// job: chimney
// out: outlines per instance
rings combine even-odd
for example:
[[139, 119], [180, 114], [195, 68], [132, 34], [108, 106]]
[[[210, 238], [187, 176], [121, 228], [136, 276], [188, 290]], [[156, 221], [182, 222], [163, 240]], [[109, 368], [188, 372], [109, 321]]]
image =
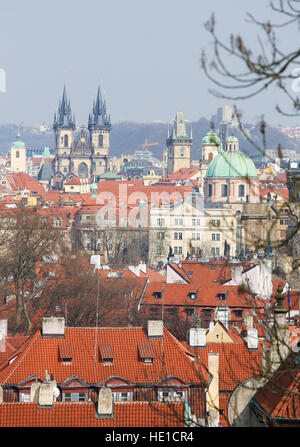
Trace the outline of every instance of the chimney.
[[253, 328], [253, 315], [248, 313], [247, 312], [244, 316], [244, 324], [246, 325], [247, 329], [247, 330]]
[[34, 383], [31, 385], [30, 394], [30, 402], [34, 402], [35, 403], [39, 402], [39, 391], [41, 384], [42, 383]]
[[42, 334], [43, 338], [64, 338], [65, 336], [65, 318], [63, 317], [45, 317], [47, 318], [43, 318], [42, 325]]
[[110, 388], [108, 388], [104, 387], [100, 389], [98, 397], [97, 415], [96, 416], [97, 418], [106, 419], [112, 419], [113, 417], [113, 405], [112, 392]]
[[101, 259], [100, 255], [91, 255], [90, 260], [90, 264], [95, 266], [94, 269], [95, 270], [100, 269], [101, 267]]
[[39, 408], [51, 408], [53, 407], [54, 399], [54, 385], [51, 383], [44, 383], [40, 385], [39, 389], [38, 400]]
[[189, 334], [189, 343], [190, 347], [205, 347], [206, 345], [206, 329], [204, 328], [191, 328]]
[[257, 350], [258, 348], [258, 333], [257, 329], [253, 328], [247, 328], [247, 346], [249, 350]]
[[219, 362], [219, 353], [210, 352], [208, 355], [208, 370], [212, 377], [207, 392], [206, 400], [208, 419], [208, 425], [212, 427], [217, 427], [219, 423]]
[[149, 320], [148, 323], [147, 328], [147, 332], [148, 338], [152, 339], [155, 338], [162, 338], [163, 336], [163, 321], [161, 320]]
[[231, 282], [233, 285], [241, 285], [242, 281], [242, 277], [243, 267], [239, 265], [231, 265], [231, 273], [232, 277]]
[[6, 346], [7, 328], [7, 319], [4, 319], [0, 320], [0, 352], [5, 352], [6, 350]]

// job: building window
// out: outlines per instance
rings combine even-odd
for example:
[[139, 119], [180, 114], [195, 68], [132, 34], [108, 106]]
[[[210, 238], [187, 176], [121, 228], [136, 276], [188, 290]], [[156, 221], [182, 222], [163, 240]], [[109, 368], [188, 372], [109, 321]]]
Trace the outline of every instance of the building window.
[[99, 140], [98, 138], [99, 146], [103, 146], [103, 135], [99, 135]]
[[174, 239], [178, 240], [182, 240], [182, 233], [181, 232], [177, 233], [178, 232], [174, 233]]
[[20, 155], [19, 151], [16, 151], [16, 158], [19, 158], [20, 156]]
[[157, 239], [164, 240], [165, 236], [165, 233], [163, 232], [158, 232], [157, 235]]
[[76, 393], [74, 392], [66, 392], [65, 394], [64, 392], [62, 397], [65, 402], [71, 402], [77, 401], [82, 402], [87, 400], [87, 393], [83, 392]]
[[64, 147], [68, 147], [68, 135], [64, 135]]
[[220, 225], [220, 220], [213, 219], [212, 222], [212, 226], [216, 226], [219, 227]]
[[208, 196], [211, 197], [212, 195], [212, 186], [210, 183], [208, 186]]
[[220, 233], [212, 233], [212, 240], [215, 241], [220, 241]]
[[245, 186], [243, 185], [239, 185], [239, 197], [244, 197], [245, 193]]
[[174, 225], [181, 225], [182, 227], [183, 223], [183, 219], [181, 218], [175, 218], [174, 221]]
[[22, 402], [31, 402], [30, 397], [30, 392], [26, 393], [20, 393], [19, 397], [19, 401]]
[[223, 184], [222, 187], [222, 197], [227, 197], [228, 195], [228, 186], [225, 184]]
[[200, 219], [192, 219], [192, 226], [200, 226]]
[[157, 225], [160, 226], [164, 226], [165, 224], [165, 219], [160, 218], [158, 219], [157, 220]]
[[211, 253], [213, 257], [221, 255], [220, 254], [220, 248], [218, 247], [212, 247], [211, 249]]

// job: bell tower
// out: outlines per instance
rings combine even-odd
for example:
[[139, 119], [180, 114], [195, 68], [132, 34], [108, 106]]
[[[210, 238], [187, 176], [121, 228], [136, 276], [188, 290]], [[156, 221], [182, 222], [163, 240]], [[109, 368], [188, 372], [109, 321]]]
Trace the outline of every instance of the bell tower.
[[53, 128], [55, 132], [55, 151], [54, 168], [55, 172], [60, 172], [65, 175], [69, 173], [71, 169], [71, 164], [70, 159], [72, 146], [74, 141], [74, 133], [76, 128], [74, 115], [72, 116], [70, 101], [68, 100], [66, 91], [66, 87], [64, 87], [62, 98], [59, 102], [58, 113], [54, 115], [54, 119]]
[[92, 113], [89, 114], [88, 127], [90, 134], [90, 140], [92, 149], [93, 167], [94, 165], [93, 174], [97, 177], [108, 170], [108, 163], [110, 155], [110, 134], [111, 126], [110, 115], [107, 115], [106, 104], [101, 95], [100, 87], [98, 87], [97, 97], [93, 104], [93, 108]]
[[174, 122], [173, 129], [170, 135], [168, 128], [168, 135], [166, 141], [167, 149], [168, 153], [167, 168], [167, 173], [170, 174], [176, 171], [181, 168], [190, 168], [191, 158], [192, 134], [192, 129], [188, 137], [187, 133], [184, 120], [182, 112], [177, 112]]

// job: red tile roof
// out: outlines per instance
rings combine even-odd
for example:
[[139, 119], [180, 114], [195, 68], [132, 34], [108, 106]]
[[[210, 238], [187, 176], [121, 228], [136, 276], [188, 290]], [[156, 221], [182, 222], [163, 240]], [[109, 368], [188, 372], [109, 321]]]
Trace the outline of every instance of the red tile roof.
[[96, 405], [92, 402], [55, 402], [52, 409], [39, 408], [37, 403], [0, 403], [0, 426], [3, 427], [184, 427], [184, 404], [178, 403], [138, 402], [115, 402], [113, 409], [113, 419], [100, 419], [96, 418]]
[[[206, 368], [202, 367], [197, 371], [185, 348], [164, 328], [164, 339], [156, 339], [149, 341], [145, 329], [132, 327], [118, 328], [98, 328], [97, 333], [95, 328], [67, 328], [65, 330], [65, 337], [64, 341], [72, 346], [73, 356], [71, 365], [62, 365], [59, 360], [58, 349], [63, 340], [54, 338], [43, 338], [40, 331], [37, 331], [25, 348], [15, 361], [0, 372], [0, 383], [11, 384], [20, 382], [33, 375], [43, 378], [47, 369], [52, 374], [57, 383], [61, 383], [73, 375], [88, 383], [99, 383], [111, 376], [119, 376], [136, 383], [155, 383], [167, 376], [175, 376], [187, 383], [193, 383], [206, 382], [209, 378]], [[98, 358], [95, 364], [95, 342], [113, 345], [114, 355], [113, 364], [109, 367], [101, 363]], [[155, 352], [154, 364], [146, 365], [138, 359], [138, 343], [147, 343], [151, 343]]]
[[[150, 282], [147, 286], [142, 304], [155, 305], [175, 305], [199, 307], [211, 306], [216, 307], [221, 305], [225, 305], [229, 307], [248, 308], [264, 308], [265, 302], [257, 298], [255, 299], [248, 293], [240, 288], [240, 286], [216, 284], [205, 285], [199, 284], [166, 284], [159, 282]], [[163, 292], [162, 298], [155, 298], [155, 292]], [[226, 299], [221, 301], [218, 297], [219, 294], [226, 294]], [[196, 293], [196, 299], [191, 299], [189, 293]]]
[[300, 389], [300, 363], [295, 361], [296, 359], [297, 353], [291, 353], [278, 369], [267, 383], [254, 395], [253, 400], [268, 416], [268, 418], [275, 419], [281, 418], [300, 421], [300, 401], [299, 397]]

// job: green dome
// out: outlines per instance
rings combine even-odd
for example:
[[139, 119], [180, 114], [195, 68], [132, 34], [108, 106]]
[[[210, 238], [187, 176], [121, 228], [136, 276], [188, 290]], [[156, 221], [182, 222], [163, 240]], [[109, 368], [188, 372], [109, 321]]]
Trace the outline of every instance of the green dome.
[[18, 133], [16, 137], [16, 141], [13, 142], [11, 146], [13, 148], [25, 148], [25, 143], [20, 140], [20, 134]]
[[18, 133], [16, 137], [16, 142], [15, 140], [11, 146], [12, 147], [18, 149], [22, 149], [24, 148], [25, 150], [25, 143], [22, 142], [20, 138], [21, 138], [21, 135]]
[[98, 188], [96, 183], [92, 183], [90, 186], [90, 190], [93, 191], [94, 190], [95, 192]]
[[220, 139], [215, 132], [211, 129], [202, 140], [202, 144], [213, 145], [220, 145]]
[[253, 178], [257, 177], [257, 171], [255, 166], [253, 162], [249, 156], [245, 153], [241, 151], [226, 151], [226, 152], [221, 149], [214, 159], [209, 163], [205, 178]]

